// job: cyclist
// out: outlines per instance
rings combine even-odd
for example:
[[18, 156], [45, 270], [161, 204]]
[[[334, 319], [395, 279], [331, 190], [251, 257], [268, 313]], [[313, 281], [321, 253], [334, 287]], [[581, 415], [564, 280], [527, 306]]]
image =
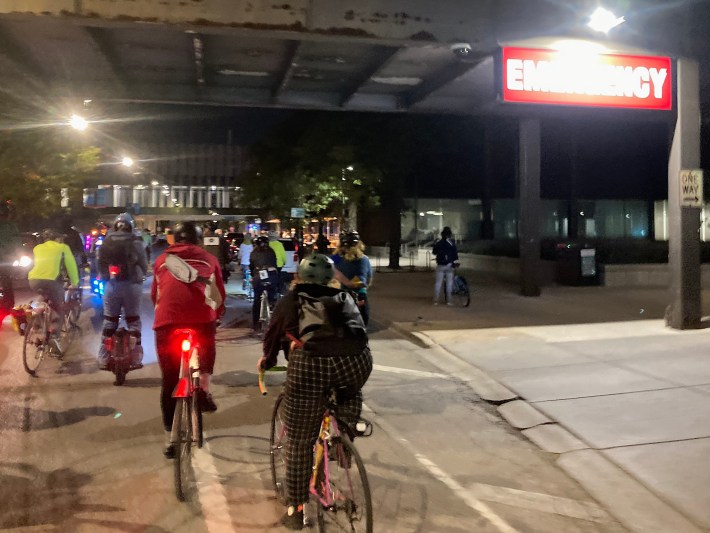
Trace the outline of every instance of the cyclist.
[[45, 229], [42, 234], [43, 242], [33, 248], [34, 260], [34, 265], [28, 274], [29, 283], [32, 290], [46, 294], [50, 308], [54, 311], [52, 323], [50, 327], [50, 346], [57, 355], [63, 355], [59, 339], [60, 331], [64, 316], [64, 284], [61, 273], [63, 267], [68, 276], [71, 286], [78, 287], [79, 283], [78, 271], [75, 259], [69, 247], [61, 242], [61, 235], [51, 229]]
[[266, 290], [270, 305], [274, 303], [276, 299], [276, 289], [278, 282], [276, 266], [277, 262], [276, 254], [269, 245], [269, 239], [265, 236], [259, 236], [254, 241], [254, 249], [250, 255], [250, 265], [253, 287], [254, 285], [254, 297], [252, 307], [253, 329], [257, 332], [260, 327], [259, 318], [261, 302], [260, 301], [262, 293]]
[[[155, 307], [155, 317], [153, 327], [155, 334], [156, 350], [162, 374], [161, 408], [166, 436], [164, 455], [168, 458], [174, 458], [175, 451], [170, 442], [170, 435], [176, 403], [171, 394], [179, 380], [180, 358], [176, 356], [172, 338], [174, 330], [187, 328], [195, 330], [200, 348], [200, 387], [197, 393], [203, 412], [215, 412], [217, 407], [209, 391], [211, 374], [213, 373], [216, 352], [215, 345], [216, 322], [223, 313], [225, 292], [219, 263], [215, 257], [201, 248], [202, 230], [192, 221], [177, 223], [173, 229], [174, 243], [154, 262], [154, 275], [151, 290], [151, 298]], [[165, 265], [167, 254], [173, 254], [197, 269], [199, 278], [191, 283], [182, 282], [172, 275]], [[218, 305], [207, 297], [205, 279], [214, 281], [221, 296], [221, 301]]]
[[[280, 522], [289, 529], [298, 530], [303, 529], [303, 506], [309, 499], [309, 479], [311, 474], [313, 446], [317, 437], [328, 391], [334, 388], [347, 390], [347, 397], [341, 399], [342, 414], [349, 424], [358, 420], [362, 405], [362, 389], [372, 370], [372, 357], [368, 346], [365, 326], [354, 300], [348, 292], [332, 287], [335, 271], [333, 261], [325, 255], [314, 254], [301, 261], [291, 290], [277, 304], [263, 342], [263, 354], [256, 364], [259, 371], [275, 366], [282, 339], [286, 336], [300, 340], [292, 342], [286, 381], [285, 423], [288, 436], [286, 451], [286, 483], [288, 507]], [[308, 315], [308, 308], [313, 309], [315, 299], [328, 311], [322, 314], [322, 327], [315, 325], [313, 320], [303, 320], [299, 324], [299, 317]], [[327, 348], [319, 350], [316, 338]], [[307, 321], [308, 329], [303, 327]]]
[[103, 302], [104, 319], [101, 342], [98, 357], [99, 369], [107, 370], [110, 356], [105, 345], [106, 339], [111, 338], [118, 328], [121, 312], [123, 308], [127, 328], [136, 340], [132, 364], [133, 368], [141, 368], [143, 353], [141, 342], [140, 302], [142, 291], [142, 285], [148, 269], [143, 240], [134, 234], [134, 222], [131, 214], [123, 213], [115, 218], [112, 230], [108, 232], [98, 252], [98, 273], [105, 283]]
[[365, 247], [357, 231], [346, 231], [341, 234], [338, 248], [332, 258], [336, 267], [336, 278], [343, 286], [357, 294], [358, 305], [366, 327], [369, 321], [369, 306], [367, 294], [373, 278], [373, 272], [369, 259], [364, 253]]
[[78, 230], [73, 225], [70, 218], [68, 216], [64, 216], [61, 221], [58, 233], [63, 234], [63, 242], [69, 246], [75, 258], [78, 267], [82, 267], [87, 264], [87, 258], [82, 237]]
[[283, 281], [281, 275], [282, 270], [285, 264], [287, 259], [285, 247], [278, 239], [278, 233], [274, 231], [269, 233], [269, 247], [274, 250], [276, 257], [276, 266], [278, 278], [276, 290], [280, 293], [282, 292]]
[[243, 278], [243, 282], [242, 287], [245, 292], [248, 288], [246, 285], [246, 281], [247, 277], [246, 272], [249, 269], [251, 252], [252, 252], [254, 247], [252, 241], [251, 236], [248, 232], [245, 236], [244, 240], [239, 247], [239, 252], [240, 262]]

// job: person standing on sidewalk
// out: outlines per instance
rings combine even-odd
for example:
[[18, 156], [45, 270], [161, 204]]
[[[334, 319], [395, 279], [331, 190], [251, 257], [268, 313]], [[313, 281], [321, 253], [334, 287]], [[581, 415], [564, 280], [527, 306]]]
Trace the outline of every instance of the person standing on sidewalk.
[[434, 297], [433, 304], [438, 305], [443, 281], [446, 279], [446, 305], [452, 305], [452, 299], [451, 299], [454, 275], [454, 268], [458, 266], [458, 256], [457, 249], [452, 237], [452, 232], [449, 226], [445, 226], [441, 233], [441, 239], [436, 242], [433, 246], [433, 252], [436, 262]]

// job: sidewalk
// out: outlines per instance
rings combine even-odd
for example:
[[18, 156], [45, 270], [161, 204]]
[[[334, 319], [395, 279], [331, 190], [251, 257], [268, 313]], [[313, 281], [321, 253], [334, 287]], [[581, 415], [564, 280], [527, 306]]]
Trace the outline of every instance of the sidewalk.
[[[662, 319], [669, 298], [667, 289], [630, 289], [595, 287], [548, 287], [539, 298], [523, 298], [517, 294], [518, 287], [471, 273], [467, 275], [473, 292], [470, 308], [433, 307], [433, 273], [423, 272], [376, 273], [370, 297], [374, 328], [391, 327], [439, 351], [442, 358], [456, 356], [470, 372], [461, 378], [470, 381], [481, 397], [500, 405], [499, 413], [540, 447], [558, 455], [557, 462], [632, 531], [673, 532], [710, 531], [710, 389], [710, 329], [682, 332], [666, 328]], [[703, 314], [710, 314], [706, 303]]]

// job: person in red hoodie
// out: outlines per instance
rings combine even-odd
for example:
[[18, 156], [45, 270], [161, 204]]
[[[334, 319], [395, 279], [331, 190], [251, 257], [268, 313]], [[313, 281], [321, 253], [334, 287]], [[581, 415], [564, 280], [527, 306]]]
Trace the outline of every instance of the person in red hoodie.
[[[174, 458], [176, 449], [170, 444], [170, 435], [176, 402], [171, 396], [178, 381], [180, 361], [171, 345], [171, 338], [175, 329], [190, 328], [196, 331], [200, 347], [200, 386], [198, 396], [203, 412], [215, 412], [217, 408], [209, 391], [210, 380], [215, 360], [215, 337], [217, 321], [224, 311], [225, 291], [220, 266], [216, 258], [198, 245], [201, 239], [201, 230], [193, 221], [177, 223], [173, 229], [174, 243], [155, 261], [151, 297], [155, 308], [154, 329], [157, 355], [162, 374], [161, 407], [166, 436], [165, 457]], [[170, 272], [165, 264], [168, 254], [174, 254], [197, 269], [200, 280], [213, 277], [221, 297], [219, 305], [206, 297], [205, 283], [199, 280], [188, 283], [179, 280]]]

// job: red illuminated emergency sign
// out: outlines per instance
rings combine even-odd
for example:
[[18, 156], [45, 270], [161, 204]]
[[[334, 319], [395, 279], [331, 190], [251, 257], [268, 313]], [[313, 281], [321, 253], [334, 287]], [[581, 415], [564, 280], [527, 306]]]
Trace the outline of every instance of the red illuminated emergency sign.
[[506, 47], [502, 49], [503, 100], [507, 102], [648, 109], [667, 110], [672, 109], [672, 79], [670, 58], [644, 56], [597, 54], [573, 54], [547, 50]]

